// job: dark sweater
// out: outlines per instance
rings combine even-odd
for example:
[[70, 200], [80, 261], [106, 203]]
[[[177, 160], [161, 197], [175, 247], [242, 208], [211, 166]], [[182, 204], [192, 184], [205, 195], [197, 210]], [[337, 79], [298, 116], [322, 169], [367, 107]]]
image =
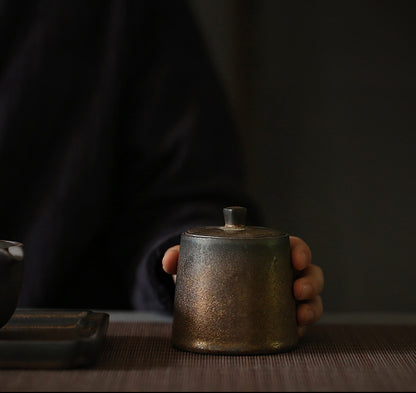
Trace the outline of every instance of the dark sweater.
[[207, 56], [188, 9], [181, 1], [94, 1], [0, 0], [0, 239], [22, 241], [25, 246], [25, 276], [19, 307], [77, 307], [171, 311], [174, 288], [172, 278], [162, 271], [161, 258], [166, 247], [178, 243], [180, 232], [199, 225], [222, 225], [222, 207], [232, 204], [247, 204], [242, 188], [242, 177], [238, 143], [219, 82]]

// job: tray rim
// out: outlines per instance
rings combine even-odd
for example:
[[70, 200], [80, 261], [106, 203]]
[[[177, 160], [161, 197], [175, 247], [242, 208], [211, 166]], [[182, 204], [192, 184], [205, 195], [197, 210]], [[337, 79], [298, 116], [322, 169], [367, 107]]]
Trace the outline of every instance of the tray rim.
[[[0, 369], [9, 368], [78, 368], [91, 366], [95, 364], [105, 339], [109, 321], [109, 314], [105, 312], [95, 311], [88, 309], [62, 309], [40, 308], [36, 309], [30, 308], [18, 308], [9, 321], [3, 328], [12, 328], [15, 321], [27, 314], [32, 321], [58, 320], [70, 319], [76, 323], [68, 326], [69, 329], [83, 329], [82, 323], [92, 325], [92, 330], [88, 335], [76, 337], [72, 339], [55, 340], [38, 340], [24, 339], [20, 341], [15, 340], [9, 341], [0, 338]], [[45, 323], [38, 328], [52, 329]]]

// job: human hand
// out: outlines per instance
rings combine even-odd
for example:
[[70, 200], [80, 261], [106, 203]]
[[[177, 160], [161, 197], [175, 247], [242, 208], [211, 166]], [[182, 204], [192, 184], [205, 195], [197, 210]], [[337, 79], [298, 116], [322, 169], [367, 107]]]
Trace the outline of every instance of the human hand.
[[[301, 239], [294, 236], [290, 236], [290, 240], [292, 263], [296, 273], [293, 288], [294, 296], [297, 302], [297, 314], [298, 332], [299, 336], [303, 336], [308, 326], [318, 321], [322, 315], [323, 311], [322, 301], [320, 295], [324, 285], [324, 277], [321, 268], [311, 264], [312, 257], [310, 247]], [[180, 246], [176, 245], [166, 251], [162, 260], [163, 269], [167, 273], [172, 275], [174, 280], [176, 281], [177, 266]]]
[[310, 248], [300, 237], [290, 236], [291, 256], [293, 266], [295, 270], [295, 278], [293, 286], [293, 290], [294, 296], [297, 302], [297, 314], [298, 332], [299, 336], [303, 336], [306, 332], [307, 326], [315, 323], [321, 318], [323, 311], [323, 306], [320, 294], [324, 286], [324, 276], [320, 267], [311, 263], [312, 256]]
[[172, 275], [174, 281], [176, 282], [177, 265], [179, 256], [179, 251], [180, 247], [179, 245], [175, 245], [166, 250], [162, 260], [162, 265], [165, 272]]

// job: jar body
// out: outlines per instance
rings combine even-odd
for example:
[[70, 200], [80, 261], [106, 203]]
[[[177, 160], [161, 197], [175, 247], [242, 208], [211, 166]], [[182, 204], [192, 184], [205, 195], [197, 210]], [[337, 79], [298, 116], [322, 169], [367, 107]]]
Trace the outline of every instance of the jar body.
[[179, 349], [203, 353], [232, 354], [266, 354], [291, 350], [298, 342], [295, 301], [293, 295], [293, 269], [291, 264], [289, 236], [246, 239], [210, 238], [182, 234], [176, 285], [172, 334], [172, 345]]

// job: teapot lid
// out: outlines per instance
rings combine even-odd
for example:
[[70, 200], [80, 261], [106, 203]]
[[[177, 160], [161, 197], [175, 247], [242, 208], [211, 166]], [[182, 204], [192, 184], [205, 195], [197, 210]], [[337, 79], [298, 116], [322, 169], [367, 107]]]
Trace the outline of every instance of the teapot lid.
[[281, 237], [289, 236], [286, 233], [270, 228], [255, 226], [245, 226], [247, 209], [245, 207], [237, 206], [230, 206], [223, 209], [225, 225], [223, 226], [210, 226], [194, 228], [185, 232], [185, 235], [199, 237], [223, 238], [238, 239]]
[[11, 257], [17, 260], [22, 260], [24, 257], [23, 244], [19, 242], [13, 241], [4, 240], [0, 240], [0, 253], [9, 257]]

